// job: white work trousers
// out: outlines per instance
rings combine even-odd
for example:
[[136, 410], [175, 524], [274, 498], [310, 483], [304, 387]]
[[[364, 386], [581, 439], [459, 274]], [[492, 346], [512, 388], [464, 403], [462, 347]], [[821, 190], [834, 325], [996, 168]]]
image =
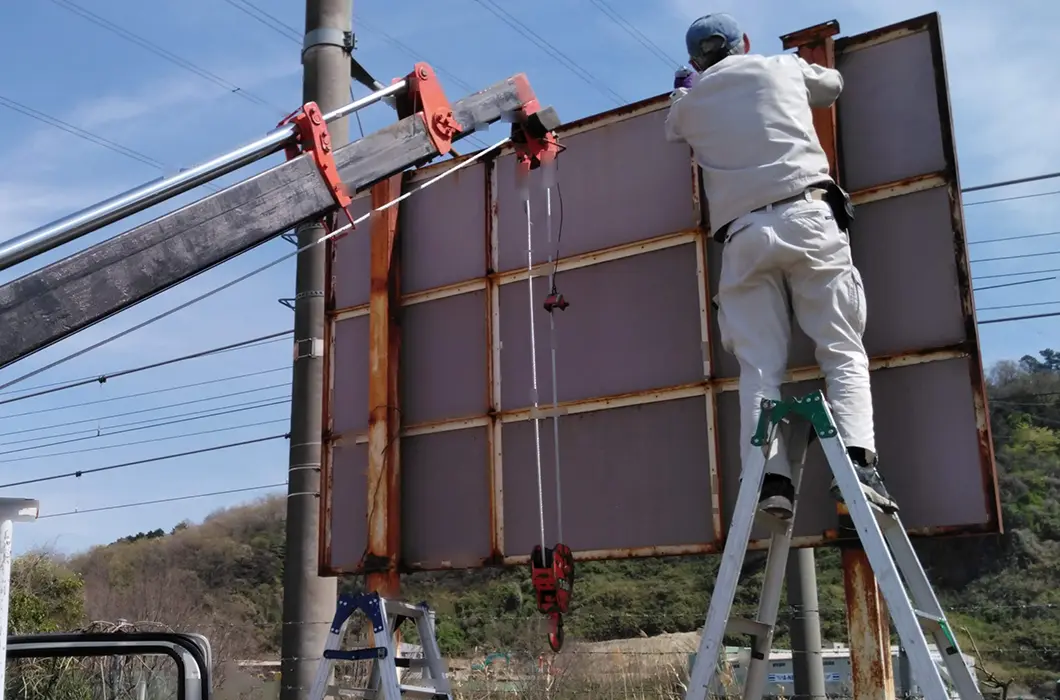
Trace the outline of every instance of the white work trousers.
[[[808, 197], [754, 211], [733, 221], [722, 254], [722, 266], [717, 303], [722, 346], [737, 357], [740, 367], [739, 387], [742, 457], [745, 464], [760, 415], [762, 398], [778, 399], [789, 356], [792, 314], [816, 347], [816, 358], [825, 377], [827, 395], [839, 433], [847, 446], [861, 447], [875, 452], [872, 406], [868, 362], [862, 339], [866, 323], [866, 303], [860, 274], [853, 264], [848, 236], [838, 228], [829, 204]], [[767, 462], [766, 473], [792, 475], [783, 436], [779, 437]]]

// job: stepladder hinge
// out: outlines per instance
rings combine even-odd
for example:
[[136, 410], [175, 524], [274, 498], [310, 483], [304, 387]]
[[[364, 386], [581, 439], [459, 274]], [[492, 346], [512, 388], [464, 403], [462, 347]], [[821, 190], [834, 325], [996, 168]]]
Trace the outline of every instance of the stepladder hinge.
[[802, 397], [783, 400], [763, 399], [757, 429], [751, 441], [755, 447], [762, 447], [770, 443], [777, 427], [782, 423], [787, 422], [791, 416], [796, 416], [810, 423], [819, 438], [832, 438], [839, 432], [825, 407], [823, 392], [818, 390]]

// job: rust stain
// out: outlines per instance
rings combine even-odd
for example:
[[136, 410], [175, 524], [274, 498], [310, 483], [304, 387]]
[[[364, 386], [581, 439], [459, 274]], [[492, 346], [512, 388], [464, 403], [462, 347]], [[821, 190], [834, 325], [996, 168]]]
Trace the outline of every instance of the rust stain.
[[851, 547], [843, 550], [842, 558], [847, 606], [847, 621], [850, 646], [850, 660], [853, 695], [860, 700], [894, 700], [893, 670], [889, 662], [890, 650], [888, 620], [873, 572], [866, 555], [860, 548]]
[[867, 204], [901, 195], [947, 185], [947, 175], [944, 171], [922, 175], [912, 176], [862, 189], [851, 193], [851, 199], [855, 205]]
[[487, 470], [490, 553], [489, 561], [498, 562], [503, 559], [501, 540], [501, 527], [499, 523], [500, 504], [498, 498], [497, 441], [500, 429], [498, 415], [500, 396], [495, 393], [494, 378], [499, 369], [494, 362], [494, 335], [497, 330], [494, 325], [495, 282], [488, 282], [493, 273], [499, 252], [495, 249], [495, 227], [498, 221], [499, 207], [497, 194], [494, 186], [496, 161], [492, 159], [485, 164], [485, 217], [484, 244], [485, 266], [487, 274], [487, 287], [485, 296], [486, 332], [486, 380], [485, 384], [487, 412], [491, 421], [487, 431]]
[[331, 437], [333, 429], [332, 404], [334, 383], [333, 368], [333, 353], [334, 331], [331, 315], [335, 306], [335, 290], [334, 265], [337, 241], [329, 238], [325, 243], [325, 262], [324, 283], [325, 317], [323, 332], [324, 351], [322, 361], [323, 367], [322, 371], [325, 384], [322, 399], [321, 469], [319, 483], [319, 505], [317, 567], [319, 576], [331, 576], [336, 575], [331, 566], [332, 556], [332, 444]]
[[[368, 466], [367, 470], [368, 548], [365, 557], [365, 568], [380, 571], [368, 578], [369, 591], [377, 584], [389, 592], [379, 591], [385, 595], [393, 595], [396, 590], [401, 526], [399, 456], [396, 443], [400, 428], [396, 419], [398, 349], [400, 340], [393, 317], [399, 307], [390, 303], [399, 293], [394, 251], [399, 207], [391, 207], [384, 214], [373, 219], [370, 226], [370, 294], [369, 307]], [[403, 176], [399, 173], [371, 187], [372, 208], [379, 208], [400, 194]]]

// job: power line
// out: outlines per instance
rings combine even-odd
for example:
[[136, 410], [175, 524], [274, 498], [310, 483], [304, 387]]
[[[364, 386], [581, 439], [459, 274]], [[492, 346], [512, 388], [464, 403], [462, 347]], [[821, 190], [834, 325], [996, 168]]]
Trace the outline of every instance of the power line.
[[[249, 2], [239, 2], [236, 0], [224, 0], [225, 2], [239, 10], [275, 32], [299, 45], [302, 45], [301, 32], [283, 22], [277, 18]], [[289, 34], [286, 30], [290, 30], [293, 34]]]
[[982, 258], [968, 261], [971, 263], [975, 263], [999, 261], [1018, 259], [1022, 259], [1032, 257], [1038, 257], [1056, 255], [1060, 254], [1060, 250], [1056, 251], [1050, 251], [1020, 254], [1005, 256], [999, 256], [987, 258]]
[[[265, 344], [261, 341], [273, 342], [292, 333], [294, 329], [270, 334], [227, 345], [133, 368], [58, 384], [31, 394], [0, 400], [1, 405], [44, 395], [93, 383], [103, 383], [112, 379], [189, 360], [239, 349]], [[4, 384], [0, 388], [7, 388], [14, 384], [76, 357], [105, 343], [123, 336], [147, 324], [143, 323], [116, 334], [105, 340], [66, 356]], [[156, 320], [183, 307], [183, 305], [152, 319]]]
[[101, 399], [27, 411], [20, 413], [0, 415], [0, 420], [44, 413], [49, 413], [92, 405], [148, 396], [207, 385], [212, 385], [244, 378], [291, 370], [290, 366], [284, 366], [278, 368], [222, 377], [214, 378], [207, 380], [151, 390]]
[[[225, 407], [229, 410], [218, 410], [214, 413], [199, 411], [166, 421], [147, 425], [137, 424], [147, 422], [143, 421], [125, 424], [119, 429], [108, 432], [56, 441], [44, 444], [9, 450], [0, 451], [1, 456], [51, 447], [132, 432], [150, 429], [221, 416], [244, 411], [253, 410], [289, 403], [289, 396], [270, 399], [271, 403], [263, 403], [259, 405], [244, 405], [233, 407]], [[19, 444], [20, 440], [3, 444], [7, 445]], [[47, 438], [36, 438], [20, 442], [34, 441]], [[58, 435], [52, 437], [62, 437]]]
[[602, 93], [610, 93], [614, 101], [620, 106], [624, 106], [628, 100], [613, 90], [591, 73], [587, 71], [546, 40], [541, 37], [519, 20], [491, 0], [474, 0], [480, 5], [537, 46], [585, 82]]
[[996, 323], [1010, 322], [1024, 320], [1036, 319], [1060, 316], [1060, 312], [1050, 313], [1000, 318], [984, 320], [977, 321], [980, 325]]
[[177, 453], [172, 453], [164, 455], [94, 468], [57, 474], [4, 484], [0, 485], [0, 489], [9, 488], [69, 478], [79, 478], [85, 475], [153, 463], [188, 456], [207, 453], [279, 439], [288, 439], [288, 434], [278, 434], [237, 442], [224, 444]]
[[93, 133], [87, 131], [21, 103], [7, 97], [0, 95], [0, 105], [38, 121], [108, 149], [114, 152], [163, 171], [171, 167], [145, 154]]
[[[179, 402], [107, 415], [26, 428], [4, 432], [0, 432], [0, 437], [43, 431], [86, 423], [96, 423], [106, 420], [184, 406], [273, 389], [289, 386], [289, 382], [271, 385], [212, 396], [197, 398]], [[175, 416], [167, 416], [130, 423], [108, 426], [102, 429], [108, 429], [168, 418], [180, 417], [181, 413]], [[80, 430], [72, 433], [65, 433], [69, 435], [84, 432], [86, 430]], [[235, 405], [244, 405], [253, 401]], [[11, 443], [0, 443], [2, 445]]]
[[669, 68], [681, 65], [680, 61], [675, 61], [657, 44], [653, 42], [638, 29], [622, 17], [620, 13], [612, 7], [604, 0], [590, 0], [598, 9], [613, 22], [636, 40]]
[[982, 287], [976, 287], [972, 289], [973, 293], [976, 292], [1021, 285], [1046, 281], [1055, 280], [1056, 276], [1047, 277], [1001, 284]]
[[61, 456], [65, 456], [133, 446], [143, 445], [172, 440], [181, 439], [237, 430], [289, 422], [289, 418], [256, 422], [179, 434], [171, 436], [165, 436], [129, 442], [86, 448], [19, 457], [14, 459], [6, 459], [0, 460], [0, 464], [15, 463]]
[[1019, 200], [1047, 196], [1060, 194], [1060, 190], [1052, 191], [1016, 196], [1013, 196], [967, 203], [963, 203], [965, 207], [970, 206], [993, 203]]
[[975, 275], [976, 279], [991, 279], [1002, 278], [1033, 274], [1047, 274], [1060, 272], [1060, 268], [1051, 268], [1053, 269], [1035, 270], [1019, 272], [1001, 273], [995, 273], [987, 275]]
[[1044, 237], [1048, 237], [1060, 235], [1060, 231], [1053, 232], [1021, 235], [974, 241], [969, 241], [968, 245], [982, 244], [998, 242], [1005, 242], [1015, 240], [1030, 239]]
[[286, 482], [262, 485], [172, 497], [136, 502], [111, 505], [86, 509], [78, 509], [51, 514], [40, 515], [37, 519], [53, 518], [115, 510], [177, 502], [196, 499], [277, 488], [287, 486]]
[[215, 84], [244, 99], [276, 111], [281, 114], [288, 113], [282, 108], [274, 105], [252, 93], [216, 75], [140, 36], [100, 16], [69, 0], [51, 0], [52, 2], [92, 23], [109, 31]]
[[1060, 304], [1060, 300], [1054, 301], [1036, 302], [1002, 305], [986, 307], [977, 307], [977, 311], [994, 310], [1014, 308], [1021, 308], [1047, 305]]
[[1045, 174], [1004, 181], [1000, 181], [961, 189], [962, 193], [966, 193], [1018, 184], [1021, 184], [1049, 179], [1060, 177], [1060, 172]]

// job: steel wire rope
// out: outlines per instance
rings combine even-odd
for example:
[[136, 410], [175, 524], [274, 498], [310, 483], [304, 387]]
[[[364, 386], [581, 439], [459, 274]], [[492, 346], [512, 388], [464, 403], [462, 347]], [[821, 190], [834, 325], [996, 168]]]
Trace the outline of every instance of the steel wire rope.
[[[160, 320], [233, 286], [315, 246], [347, 232], [373, 215], [384, 211], [445, 178], [473, 164], [490, 153], [506, 145], [511, 141], [511, 137], [506, 137], [476, 153], [375, 209], [321, 237], [244, 274], [191, 299], [73, 353], [69, 354], [0, 386], [1, 390], [46, 370], [64, 363], [97, 348], [101, 347]], [[294, 331], [285, 331], [284, 335]]]
[[235, 375], [223, 376], [207, 380], [160, 388], [146, 391], [63, 405], [18, 413], [0, 415], [0, 421], [15, 418], [86, 407], [87, 406], [149, 396], [207, 385], [212, 385], [244, 378], [291, 370], [290, 365], [277, 368]]
[[[556, 501], [557, 507], [557, 536], [559, 541], [564, 543], [562, 513], [560, 450], [558, 393], [557, 382], [557, 337], [555, 325], [554, 313], [550, 309], [549, 316], [551, 355], [551, 371], [553, 410], [552, 420], [553, 430]], [[559, 257], [558, 240], [554, 251], [552, 244], [552, 212], [551, 193], [552, 189], [551, 183], [546, 187], [547, 237], [549, 256], [549, 262], [553, 262], [553, 255], [555, 255], [554, 263], [549, 277], [550, 295], [556, 293], [556, 285], [555, 280]]]
[[191, 450], [177, 453], [171, 453], [163, 455], [98, 467], [67, 472], [2, 484], [0, 484], [0, 489], [8, 488], [52, 481], [68, 478], [79, 478], [85, 475], [93, 474], [163, 461], [183, 457], [207, 453], [265, 442], [278, 439], [288, 439], [288, 433], [278, 434]]
[[[247, 340], [136, 367], [79, 379], [40, 385], [10, 392], [0, 392], [0, 395], [37, 390], [33, 393], [1, 400], [2, 405], [95, 383], [103, 383], [112, 379], [190, 360], [231, 351], [269, 344], [293, 333], [293, 329], [269, 334]], [[40, 373], [66, 362], [125, 335], [130, 332], [151, 322], [148, 321], [88, 347], [70, 354], [0, 385], [0, 389], [5, 389]]]
[[287, 111], [225, 79], [209, 71], [114, 23], [69, 0], [50, 0], [55, 4], [131, 42], [192, 73], [228, 90], [230, 93], [286, 116]]
[[531, 396], [532, 400], [536, 464], [536, 472], [539, 508], [542, 566], [547, 562], [546, 553], [547, 549], [545, 529], [543, 491], [542, 458], [540, 431], [539, 398], [537, 375], [535, 318], [534, 308], [532, 224], [529, 192], [524, 202], [527, 230], [527, 257], [530, 346], [532, 378]]
[[8, 464], [17, 463], [60, 456], [66, 456], [134, 446], [152, 444], [165, 441], [183, 439], [255, 427], [259, 427], [281, 423], [289, 423], [289, 417], [279, 419], [256, 422], [177, 434], [121, 443], [54, 452], [44, 454], [23, 456], [12, 459], [0, 459], [0, 464]]
[[[79, 437], [38, 445], [9, 450], [0, 451], [0, 455], [6, 455], [29, 451], [105, 437], [166, 426], [241, 412], [285, 404], [289, 402], [289, 397], [271, 398], [272, 403], [262, 403], [255, 405], [244, 405], [236, 407], [228, 407], [228, 410], [218, 410], [214, 413], [209, 413], [204, 411], [194, 412], [173, 420], [150, 425], [138, 425], [134, 422], [127, 424], [120, 429], [106, 433]], [[4, 445], [19, 444], [18, 440]]]
[[[291, 383], [287, 382], [206, 397], [202, 397], [174, 403], [106, 415], [87, 418], [0, 432], [0, 437], [5, 437], [49, 430], [81, 424], [107, 420], [158, 411], [255, 393], [271, 389], [289, 387]], [[200, 412], [219, 409], [215, 407], [211, 409], [204, 409], [190, 413], [156, 417], [130, 423], [118, 424], [92, 430], [96, 432], [113, 428], [145, 423], [155, 420], [162, 420]], [[86, 432], [91, 429], [81, 429], [72, 432], [56, 434], [49, 437], [58, 437]], [[260, 399], [235, 405], [243, 405], [265, 400], [272, 400], [277, 396], [269, 399]], [[28, 439], [27, 441], [45, 439], [49, 436]], [[15, 444], [12, 442], [0, 442], [0, 445]]]

